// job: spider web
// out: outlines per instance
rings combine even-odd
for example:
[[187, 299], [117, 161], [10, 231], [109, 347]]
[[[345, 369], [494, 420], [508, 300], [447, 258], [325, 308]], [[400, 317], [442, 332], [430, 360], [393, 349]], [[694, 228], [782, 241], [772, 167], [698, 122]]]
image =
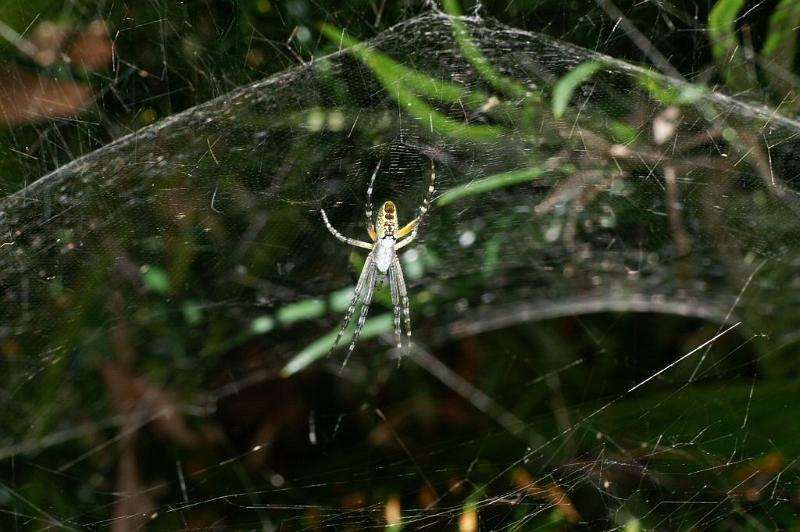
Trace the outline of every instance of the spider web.
[[[13, 529], [65, 528], [226, 523], [232, 528], [381, 528], [397, 511], [407, 529], [481, 526], [497, 529], [588, 523], [598, 527], [699, 528], [756, 520], [768, 527], [786, 526], [796, 514], [798, 430], [786, 422], [797, 394], [796, 373], [799, 241], [796, 140], [800, 124], [768, 108], [676, 80], [570, 45], [475, 17], [457, 19], [431, 12], [391, 28], [365, 45], [315, 60], [170, 117], [71, 162], [2, 200], [0, 205], [3, 390], [0, 502]], [[412, 299], [414, 346], [399, 366], [391, 342], [391, 304], [379, 293], [351, 363], [339, 373], [341, 350], [326, 358], [361, 263], [328, 234], [317, 211], [324, 206], [334, 226], [350, 237], [365, 239], [364, 200], [369, 175], [381, 159], [374, 201], [395, 200], [402, 223], [412, 217], [428, 186], [429, 158], [437, 163], [437, 197], [414, 245], [401, 255]], [[589, 63], [595, 72], [576, 83], [562, 117], [551, 111], [566, 75]], [[147, 462], [161, 474], [135, 480], [127, 492], [103, 478]], [[78, 493], [51, 499], [35, 486], [44, 471], [55, 491]], [[50, 404], [44, 419], [34, 415], [43, 400]], [[659, 344], [681, 347], [663, 358]], [[452, 428], [450, 435], [433, 430], [438, 423]], [[487, 370], [485, 357], [502, 358]]]

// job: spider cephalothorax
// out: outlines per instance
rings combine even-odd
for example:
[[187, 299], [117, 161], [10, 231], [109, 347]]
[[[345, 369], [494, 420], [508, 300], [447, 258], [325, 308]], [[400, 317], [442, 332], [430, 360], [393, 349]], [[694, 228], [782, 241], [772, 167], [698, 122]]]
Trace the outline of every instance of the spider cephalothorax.
[[365, 322], [376, 282], [384, 277], [388, 277], [394, 311], [395, 334], [398, 348], [402, 348], [401, 335], [401, 313], [404, 314], [407, 337], [411, 338], [409, 300], [397, 251], [415, 240], [420, 222], [427, 211], [434, 190], [435, 176], [435, 165], [431, 160], [431, 175], [428, 190], [416, 218], [404, 226], [399, 228], [397, 210], [393, 201], [386, 201], [382, 205], [373, 224], [372, 218], [372, 205], [371, 201], [374, 182], [380, 167], [380, 161], [373, 173], [367, 191], [366, 218], [367, 231], [372, 242], [365, 242], [347, 237], [338, 232], [330, 223], [324, 210], [320, 210], [327, 229], [339, 240], [350, 245], [370, 250], [360, 276], [350, 305], [345, 315], [344, 321], [334, 343], [335, 348], [346, 329], [360, 299], [364, 300], [352, 340], [343, 364], [345, 364], [353, 350]]

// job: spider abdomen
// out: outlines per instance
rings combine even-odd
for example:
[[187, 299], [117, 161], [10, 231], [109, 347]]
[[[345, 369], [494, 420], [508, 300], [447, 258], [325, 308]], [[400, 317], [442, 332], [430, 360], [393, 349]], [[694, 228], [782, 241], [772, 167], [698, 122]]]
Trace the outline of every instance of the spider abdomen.
[[377, 241], [373, 252], [375, 264], [378, 270], [382, 273], [386, 273], [390, 267], [395, 257], [395, 239], [391, 237], [384, 237]]
[[382, 239], [386, 237], [397, 237], [397, 216], [395, 204], [391, 201], [385, 201], [379, 212], [376, 222], [376, 231], [378, 239]]

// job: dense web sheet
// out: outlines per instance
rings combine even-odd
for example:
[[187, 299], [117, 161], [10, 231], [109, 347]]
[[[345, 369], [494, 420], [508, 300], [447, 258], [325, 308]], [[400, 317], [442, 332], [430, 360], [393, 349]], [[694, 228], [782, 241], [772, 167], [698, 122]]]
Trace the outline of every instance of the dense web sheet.
[[[122, 522], [162, 527], [220, 519], [232, 526], [293, 529], [381, 527], [395, 509], [407, 527], [464, 527], [473, 516], [488, 528], [515, 530], [551, 522], [692, 529], [758, 518], [779, 527], [797, 513], [798, 429], [788, 424], [798, 393], [796, 360], [787, 355], [797, 344], [799, 240], [796, 149], [800, 124], [774, 111], [533, 34], [474, 18], [453, 19], [433, 13], [400, 24], [371, 41], [238, 90], [137, 132], [48, 174], [0, 203], [0, 340], [3, 350], [0, 522], [21, 529], [104, 527]], [[415, 346], [398, 367], [391, 337], [391, 306], [380, 292], [353, 358], [340, 375], [341, 350], [325, 359], [362, 260], [328, 234], [318, 212], [324, 206], [334, 226], [353, 238], [367, 239], [363, 218], [366, 183], [380, 159], [375, 198], [396, 200], [401, 220], [410, 220], [427, 187], [430, 159], [437, 163], [437, 198], [415, 244], [401, 255], [412, 296]], [[567, 315], [589, 341], [573, 353], [554, 352], [521, 333], [518, 349], [492, 354], [509, 360], [496, 380], [480, 380], [467, 366], [453, 370], [433, 353]], [[391, 393], [418, 371], [467, 401], [443, 416], [451, 424], [466, 414], [484, 419], [481, 435], [456, 432], [451, 440], [408, 441], [397, 434], [406, 414], [425, 410], [425, 393], [406, 389], [407, 404]], [[682, 334], [676, 316], [699, 324], [670, 363], [653, 365], [646, 352], [617, 351], [602, 335], [635, 322], [627, 336]], [[30, 487], [41, 475], [50, 475], [55, 490], [79, 493], [74, 507], [50, 502]], [[575, 83], [562, 116], [552, 110], [570, 72], [587, 63], [594, 72]], [[401, 413], [394, 418], [351, 397], [365, 391], [372, 400], [386, 392]], [[568, 407], [559, 403], [561, 382], [589, 390]], [[137, 464], [152, 461], [164, 465], [158, 478], [137, 478]], [[370, 493], [375, 475], [396, 480], [394, 492]], [[316, 382], [317, 396], [290, 399], [302, 380]], [[363, 440], [338, 441], [341, 424], [362, 428]], [[729, 393], [719, 398], [706, 381], [730, 379]], [[302, 464], [286, 471], [271, 456], [291, 457]], [[104, 476], [131, 479], [121, 504], [118, 484]], [[619, 387], [607, 386], [597, 373], [615, 374]], [[35, 414], [41, 401], [53, 402], [45, 419]], [[753, 368], [776, 378], [762, 388]], [[631, 322], [628, 313], [651, 313], [653, 319]], [[137, 454], [136, 448], [165, 449], [160, 456]], [[758, 362], [739, 355], [755, 343]], [[291, 436], [270, 432], [266, 417]], [[525, 403], [548, 404], [532, 416]]]

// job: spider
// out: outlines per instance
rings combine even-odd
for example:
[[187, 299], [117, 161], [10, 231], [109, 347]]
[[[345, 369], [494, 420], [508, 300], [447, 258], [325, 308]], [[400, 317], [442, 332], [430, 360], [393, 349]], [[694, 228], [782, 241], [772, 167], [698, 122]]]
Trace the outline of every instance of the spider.
[[335, 348], [349, 324], [359, 300], [363, 296], [362, 307], [352, 340], [342, 365], [344, 367], [353, 351], [366, 319], [376, 283], [388, 277], [394, 313], [394, 329], [398, 349], [402, 349], [401, 311], [404, 315], [406, 332], [409, 342], [411, 337], [410, 308], [407, 290], [397, 252], [415, 240], [421, 222], [428, 209], [435, 187], [435, 165], [432, 159], [430, 182], [425, 198], [419, 208], [417, 217], [399, 229], [397, 210], [394, 202], [386, 201], [382, 205], [373, 224], [372, 197], [373, 185], [381, 165], [380, 160], [373, 173], [367, 190], [366, 213], [366, 228], [372, 243], [349, 238], [343, 235], [332, 226], [324, 210], [320, 210], [324, 223], [332, 235], [346, 244], [370, 250], [359, 278], [351, 301], [331, 350]]

